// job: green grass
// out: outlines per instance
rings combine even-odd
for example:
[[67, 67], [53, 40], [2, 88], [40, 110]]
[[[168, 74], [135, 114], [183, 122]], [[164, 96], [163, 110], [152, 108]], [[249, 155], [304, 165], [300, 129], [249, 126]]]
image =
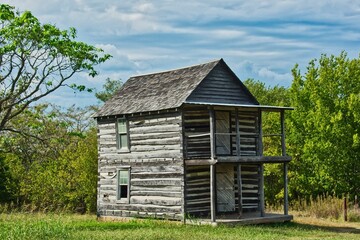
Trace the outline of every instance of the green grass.
[[204, 240], [215, 239], [359, 239], [360, 235], [360, 228], [349, 228], [342, 225], [338, 228], [333, 226], [329, 227], [323, 226], [318, 226], [301, 222], [293, 222], [282, 224], [273, 224], [253, 226], [219, 227], [205, 226], [182, 225], [176, 222], [171, 222], [151, 220], [135, 220], [128, 222], [98, 222], [95, 216], [91, 215], [71, 215], [14, 213], [12, 214], [0, 214], [0, 239], [79, 239], [83, 240], [88, 239], [174, 239], [191, 240], [200, 239]]

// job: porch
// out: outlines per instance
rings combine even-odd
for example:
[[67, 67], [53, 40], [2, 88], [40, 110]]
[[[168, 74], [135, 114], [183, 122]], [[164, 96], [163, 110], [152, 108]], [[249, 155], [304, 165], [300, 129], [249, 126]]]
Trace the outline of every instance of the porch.
[[[288, 214], [287, 167], [292, 158], [286, 155], [284, 113], [287, 108], [257, 106], [188, 106], [183, 113], [184, 118], [183, 125], [185, 168], [186, 175], [185, 188], [185, 213], [193, 215], [204, 223], [235, 224], [252, 224], [270, 222], [281, 222], [293, 220]], [[264, 165], [273, 163], [283, 163], [284, 195], [284, 215], [265, 213], [264, 182]], [[280, 129], [279, 133], [263, 134], [262, 127], [262, 111], [273, 111], [279, 113]], [[279, 137], [281, 149], [281, 156], [263, 156], [263, 137]]]

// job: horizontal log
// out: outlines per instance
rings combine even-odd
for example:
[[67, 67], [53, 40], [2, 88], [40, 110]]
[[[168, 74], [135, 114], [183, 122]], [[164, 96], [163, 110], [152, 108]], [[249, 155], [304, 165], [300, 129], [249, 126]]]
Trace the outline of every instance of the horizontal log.
[[165, 125], [157, 125], [145, 127], [130, 128], [130, 134], [140, 134], [153, 133], [172, 132], [180, 132], [180, 128], [179, 124], [167, 124]]
[[133, 134], [135, 133], [130, 134], [130, 139], [131, 141], [142, 140], [147, 140], [149, 139], [154, 140], [168, 138], [180, 138], [181, 134], [180, 135], [180, 131], [175, 131], [171, 132], [163, 132], [157, 133], [159, 132], [151, 133], [143, 133]]
[[217, 163], [217, 161], [215, 160], [206, 160], [200, 159], [202, 160], [185, 160], [185, 164], [189, 166], [194, 165], [213, 165]]
[[181, 186], [166, 186], [168, 185], [162, 186], [154, 186], [150, 185], [146, 186], [136, 186], [132, 185], [131, 187], [131, 191], [157, 191], [161, 192], [162, 191], [177, 192], [181, 192], [182, 188]]
[[181, 178], [183, 174], [180, 172], [143, 172], [133, 173], [132, 171], [131, 176], [131, 178], [134, 179], [145, 179], [162, 178]]
[[131, 179], [131, 185], [136, 186], [160, 186], [175, 185], [180, 185], [181, 183], [181, 179], [177, 178], [159, 178], [155, 179]]
[[148, 139], [143, 139], [135, 140], [133, 137], [131, 143], [132, 146], [143, 145], [165, 145], [176, 144], [180, 145], [180, 134], [177, 135], [179, 136], [171, 137], [167, 137], [154, 139], [150, 138]]
[[182, 195], [180, 191], [181, 190], [172, 192], [170, 191], [161, 191], [158, 189], [152, 189], [154, 190], [149, 190], [135, 191], [131, 191], [130, 195], [133, 196], [153, 196], [170, 197], [181, 197]]
[[135, 174], [150, 173], [159, 173], [163, 172], [168, 173], [173, 173], [182, 172], [183, 169], [181, 165], [170, 166], [164, 164], [168, 164], [166, 162], [162, 163], [161, 162], [157, 164], [159, 166], [147, 166], [147, 164], [143, 164], [143, 166], [136, 166], [132, 167], [131, 172], [131, 174]]
[[162, 197], [158, 196], [132, 196], [130, 199], [130, 204], [147, 204], [165, 206], [172, 206], [181, 205], [181, 198]]

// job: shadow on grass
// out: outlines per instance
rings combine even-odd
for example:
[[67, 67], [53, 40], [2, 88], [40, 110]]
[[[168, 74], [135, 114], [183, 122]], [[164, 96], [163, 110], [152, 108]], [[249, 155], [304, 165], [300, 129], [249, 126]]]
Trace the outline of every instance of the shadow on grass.
[[258, 225], [258, 227], [267, 226], [265, 227], [274, 228], [282, 228], [282, 229], [286, 228], [289, 230], [293, 229], [297, 229], [297, 230], [301, 229], [309, 231], [313, 230], [316, 231], [316, 230], [332, 232], [339, 233], [347, 233], [360, 234], [360, 230], [359, 228], [351, 227], [346, 227], [338, 226], [340, 227], [332, 226], [325, 226], [313, 224], [309, 224], [293, 222], [288, 222], [286, 223], [278, 223], [262, 225]]

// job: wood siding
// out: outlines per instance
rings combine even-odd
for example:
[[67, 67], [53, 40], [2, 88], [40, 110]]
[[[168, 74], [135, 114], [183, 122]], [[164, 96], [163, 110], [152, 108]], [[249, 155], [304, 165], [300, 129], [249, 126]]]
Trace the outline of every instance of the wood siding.
[[[216, 133], [217, 146], [221, 145], [219, 140], [223, 138], [229, 143], [231, 143], [231, 151], [226, 152], [222, 151], [219, 151], [220, 147], [217, 147], [216, 155], [222, 155], [235, 156], [237, 155], [236, 146], [236, 126], [238, 126], [240, 136], [239, 140], [240, 146], [240, 156], [259, 156], [259, 144], [258, 146], [259, 133], [258, 110], [247, 110], [238, 108], [238, 117], [236, 118], [236, 113], [235, 108], [226, 108], [216, 109], [215, 107], [215, 116], [218, 116], [222, 113], [230, 112], [231, 120], [230, 124], [231, 132], [226, 133], [217, 131]], [[184, 138], [185, 140], [184, 150], [186, 159], [195, 159], [199, 158], [210, 159], [210, 121], [209, 110], [204, 106], [187, 106], [183, 111]], [[238, 124], [235, 123], [238, 118]]]
[[[115, 119], [98, 120], [99, 165], [98, 188], [98, 215], [103, 216], [142, 217], [151, 217], [173, 219], [182, 219], [183, 191], [184, 187], [183, 178], [183, 160], [181, 130], [181, 116], [179, 112], [171, 112], [173, 113], [158, 114], [147, 116], [138, 116], [128, 117], [129, 128], [130, 152], [120, 152], [116, 146], [116, 138]], [[125, 203], [120, 203], [117, 199], [117, 170], [121, 167], [130, 167], [130, 181], [129, 202]]]
[[210, 158], [210, 133], [209, 110], [205, 107], [191, 107], [183, 109], [183, 113], [184, 137], [186, 140], [186, 145], [185, 147], [186, 151], [185, 158], [189, 159], [194, 158]]
[[236, 76], [223, 64], [218, 64], [190, 95], [186, 101], [191, 102], [221, 103], [232, 104], [247, 104], [254, 105], [258, 104], [256, 100]]
[[186, 189], [185, 193], [186, 199], [185, 201], [186, 205], [185, 204], [186, 213], [192, 216], [208, 216], [210, 213], [210, 169], [209, 165], [205, 166], [186, 166]]
[[[259, 191], [259, 182], [260, 178], [259, 171], [259, 165], [241, 165], [241, 184], [242, 188], [241, 191], [242, 195], [241, 199], [242, 203], [242, 212], [254, 211], [258, 211], [259, 209], [259, 205], [260, 201], [259, 196], [260, 196]], [[236, 192], [240, 192], [238, 191], [238, 186], [236, 184]], [[239, 199], [237, 195], [236, 202], [238, 203]], [[234, 170], [235, 172], [236, 174], [236, 170]]]
[[[258, 139], [259, 135], [258, 120], [258, 111], [244, 111], [238, 110], [238, 119], [239, 123], [238, 124], [239, 128], [240, 140], [240, 156], [258, 156]], [[236, 127], [235, 129], [236, 124], [235, 119], [236, 119], [234, 110], [232, 113], [232, 133], [236, 133]], [[232, 147], [234, 155], [236, 155], [236, 136], [232, 135], [232, 143], [233, 143]]]

